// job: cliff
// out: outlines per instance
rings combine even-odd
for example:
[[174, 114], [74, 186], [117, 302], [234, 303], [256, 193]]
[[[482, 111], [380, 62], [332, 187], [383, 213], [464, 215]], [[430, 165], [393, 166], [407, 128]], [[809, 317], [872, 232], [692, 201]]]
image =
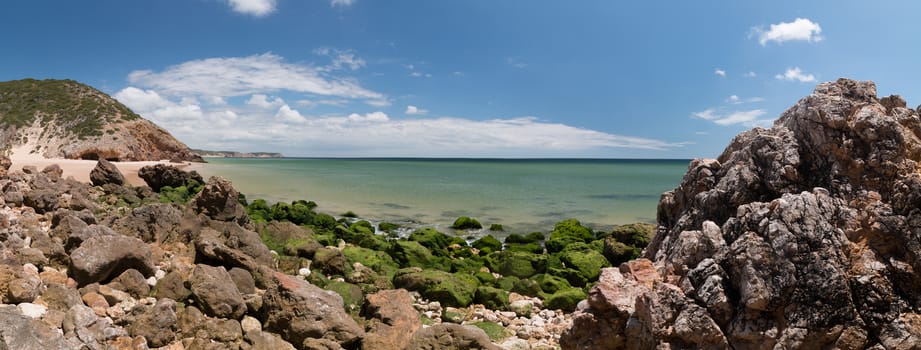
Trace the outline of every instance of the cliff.
[[248, 152], [226, 151], [212, 151], [206, 150], [192, 149], [192, 152], [202, 157], [210, 157], [233, 158], [280, 158], [284, 157], [281, 153], [267, 152]]
[[841, 79], [817, 85], [816, 90], [783, 113], [770, 129], [757, 128], [738, 135], [717, 159], [694, 159], [679, 187], [663, 195], [659, 204], [657, 234], [639, 260], [603, 270], [600, 281], [574, 315], [574, 326], [560, 340], [567, 349], [652, 348], [767, 349], [777, 348], [906, 349], [921, 347], [921, 172], [921, 118], [898, 96], [878, 98], [874, 82]]
[[165, 130], [138, 115], [109, 96], [93, 88], [71, 80], [24, 80], [0, 82], [0, 148], [8, 150], [18, 146], [27, 146], [29, 152], [39, 153], [48, 158], [89, 159], [104, 159], [118, 161], [162, 160], [201, 161], [201, 157], [191, 152], [187, 146], [176, 139]]

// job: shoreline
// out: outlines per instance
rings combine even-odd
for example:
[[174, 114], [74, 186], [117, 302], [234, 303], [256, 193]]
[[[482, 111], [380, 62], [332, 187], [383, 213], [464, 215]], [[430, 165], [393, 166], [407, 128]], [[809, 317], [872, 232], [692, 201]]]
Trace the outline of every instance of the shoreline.
[[[95, 160], [84, 160], [60, 158], [47, 158], [37, 153], [30, 153], [34, 147], [30, 143], [12, 148], [8, 156], [12, 163], [10, 170], [21, 170], [26, 166], [35, 166], [39, 171], [48, 166], [56, 164], [63, 170], [62, 178], [66, 178], [71, 177], [79, 182], [90, 183], [90, 173], [97, 163]], [[194, 169], [191, 162], [173, 163], [168, 160], [160, 160], [158, 161], [140, 161], [112, 162], [124, 176], [127, 184], [134, 186], [147, 186], [146, 182], [138, 176], [138, 172], [142, 167], [150, 165], [163, 164], [174, 166], [187, 171]]]

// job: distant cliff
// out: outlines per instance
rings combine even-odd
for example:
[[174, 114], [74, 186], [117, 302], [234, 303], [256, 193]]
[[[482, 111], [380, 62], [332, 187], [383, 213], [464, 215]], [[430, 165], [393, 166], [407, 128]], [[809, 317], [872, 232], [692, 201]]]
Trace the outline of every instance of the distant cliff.
[[206, 150], [192, 149], [192, 152], [202, 157], [212, 157], [235, 158], [281, 158], [285, 156], [281, 153], [263, 152], [247, 152], [225, 151], [212, 151]]
[[39, 153], [48, 158], [91, 159], [104, 159], [116, 161], [172, 160], [187, 161], [203, 161], [200, 157], [189, 150], [188, 146], [176, 139], [168, 132], [138, 115], [111, 97], [91, 87], [72, 80], [43, 80], [26, 79], [0, 83], [0, 148], [9, 150], [15, 147], [28, 146], [31, 153]]

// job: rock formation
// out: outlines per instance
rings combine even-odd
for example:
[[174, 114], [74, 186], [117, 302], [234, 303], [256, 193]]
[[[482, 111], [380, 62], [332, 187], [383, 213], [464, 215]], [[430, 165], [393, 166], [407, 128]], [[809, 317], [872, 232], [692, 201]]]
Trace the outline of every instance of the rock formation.
[[573, 327], [560, 340], [565, 349], [655, 348], [766, 349], [779, 348], [912, 349], [921, 347], [921, 156], [921, 118], [899, 95], [877, 98], [874, 82], [841, 79], [818, 85], [814, 92], [783, 113], [770, 129], [757, 128], [738, 135], [718, 159], [694, 160], [678, 188], [663, 195], [658, 207], [658, 232], [643, 254], [643, 259], [603, 270], [600, 280], [574, 315]]
[[28, 151], [41, 154], [47, 158], [90, 159], [106, 159], [112, 161], [176, 160], [185, 161], [202, 161], [201, 157], [194, 153], [184, 144], [176, 139], [165, 130], [138, 115], [111, 97], [93, 88], [71, 80], [25, 80], [0, 82], [0, 148], [8, 149], [24, 145], [30, 146]]

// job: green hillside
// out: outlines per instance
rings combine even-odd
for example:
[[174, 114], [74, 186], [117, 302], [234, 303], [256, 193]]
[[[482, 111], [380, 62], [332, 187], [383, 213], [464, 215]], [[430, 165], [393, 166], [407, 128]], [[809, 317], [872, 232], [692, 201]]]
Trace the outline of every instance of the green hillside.
[[34, 122], [37, 115], [41, 115], [43, 125], [53, 120], [72, 132], [75, 137], [82, 139], [93, 136], [102, 136], [104, 125], [141, 118], [125, 106], [103, 93], [91, 87], [72, 80], [46, 80], [24, 79], [14, 81], [0, 82], [0, 121], [5, 129], [11, 126], [20, 127], [30, 125]]

